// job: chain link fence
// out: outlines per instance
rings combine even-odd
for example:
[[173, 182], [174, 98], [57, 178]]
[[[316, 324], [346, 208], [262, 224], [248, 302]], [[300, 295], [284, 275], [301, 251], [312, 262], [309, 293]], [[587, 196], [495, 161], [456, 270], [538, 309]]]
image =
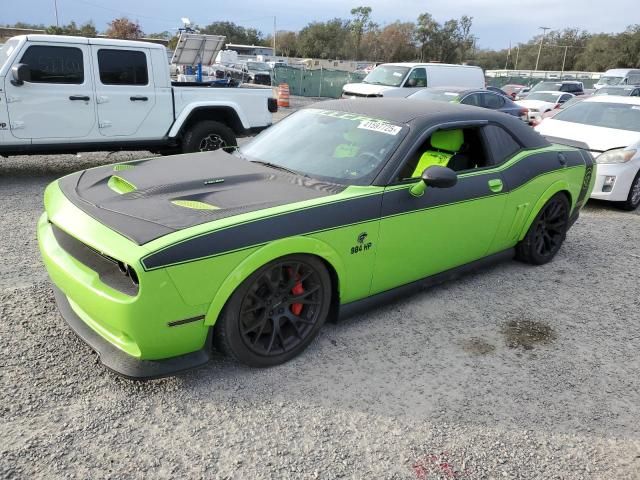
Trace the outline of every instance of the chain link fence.
[[337, 70], [324, 69], [310, 70], [285, 66], [277, 66], [273, 69], [272, 78], [272, 84], [275, 86], [285, 83], [289, 86], [290, 94], [307, 97], [320, 97], [339, 98], [342, 92], [342, 88], [345, 84], [361, 82], [366, 75], [363, 73], [355, 73]]

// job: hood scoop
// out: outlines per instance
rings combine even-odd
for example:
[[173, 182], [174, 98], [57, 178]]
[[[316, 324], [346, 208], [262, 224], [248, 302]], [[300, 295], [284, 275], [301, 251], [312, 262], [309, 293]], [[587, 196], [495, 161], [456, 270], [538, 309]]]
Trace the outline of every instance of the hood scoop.
[[140, 245], [173, 232], [200, 224], [259, 210], [332, 195], [341, 192], [345, 187], [289, 174], [219, 151], [163, 157], [95, 168], [64, 177], [59, 184], [66, 197], [79, 208], [97, 220]]

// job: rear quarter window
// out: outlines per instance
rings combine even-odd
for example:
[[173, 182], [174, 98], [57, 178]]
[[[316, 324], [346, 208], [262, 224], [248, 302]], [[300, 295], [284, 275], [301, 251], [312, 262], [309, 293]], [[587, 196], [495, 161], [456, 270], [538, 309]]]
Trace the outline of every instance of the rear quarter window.
[[522, 146], [506, 131], [502, 127], [495, 125], [488, 125], [483, 128], [483, 132], [487, 143], [491, 153], [491, 159], [490, 163], [493, 165], [498, 165], [509, 159], [509, 158], [522, 149]]

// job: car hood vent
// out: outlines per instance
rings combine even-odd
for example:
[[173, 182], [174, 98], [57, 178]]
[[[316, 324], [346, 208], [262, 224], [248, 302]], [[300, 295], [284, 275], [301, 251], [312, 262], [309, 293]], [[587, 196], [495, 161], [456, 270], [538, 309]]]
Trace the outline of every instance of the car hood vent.
[[127, 168], [109, 165], [75, 173], [61, 179], [59, 185], [66, 197], [76, 206], [97, 220], [140, 245], [170, 233], [200, 224], [259, 210], [340, 193], [345, 187], [295, 175], [254, 163], [219, 150], [215, 151], [142, 160], [127, 163]]

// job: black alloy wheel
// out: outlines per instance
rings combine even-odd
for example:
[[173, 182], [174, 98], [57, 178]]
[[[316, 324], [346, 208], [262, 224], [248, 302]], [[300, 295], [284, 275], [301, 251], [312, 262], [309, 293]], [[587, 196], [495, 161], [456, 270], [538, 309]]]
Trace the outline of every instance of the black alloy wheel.
[[566, 195], [562, 193], [558, 193], [548, 200], [536, 217], [523, 240], [516, 246], [516, 258], [531, 264], [540, 265], [549, 262], [557, 253], [564, 242], [569, 224], [569, 201]]
[[252, 366], [269, 366], [282, 363], [297, 355], [308, 346], [326, 320], [331, 299], [330, 278], [322, 262], [316, 258], [297, 255], [293, 255], [269, 263], [249, 277], [236, 291], [230, 300], [221, 319], [216, 326], [216, 341], [221, 349], [242, 362]]

